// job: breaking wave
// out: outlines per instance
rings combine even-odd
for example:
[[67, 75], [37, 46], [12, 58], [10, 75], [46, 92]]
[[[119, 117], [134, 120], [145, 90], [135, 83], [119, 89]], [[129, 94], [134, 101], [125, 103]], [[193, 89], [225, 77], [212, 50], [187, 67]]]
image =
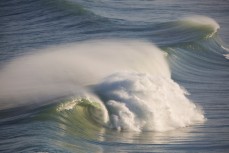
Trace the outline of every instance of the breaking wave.
[[[6, 102], [1, 104], [1, 108], [14, 107], [18, 105], [25, 105], [29, 104], [44, 105], [51, 102], [53, 99], [73, 97], [72, 101], [60, 104], [56, 110], [59, 112], [66, 111], [70, 111], [74, 108], [79, 106], [90, 110], [88, 117], [101, 125], [111, 129], [136, 131], [166, 131], [195, 124], [205, 120], [203, 113], [199, 107], [189, 100], [186, 96], [187, 92], [175, 82], [171, 78], [169, 67], [166, 59], [167, 54], [149, 42], [140, 42], [132, 40], [118, 41], [113, 40], [109, 41], [103, 41], [91, 41], [78, 44], [72, 44], [45, 49], [33, 55], [29, 55], [18, 58], [5, 66], [0, 76], [0, 84], [1, 82], [0, 95], [1, 101]], [[86, 112], [77, 110], [81, 113]]]

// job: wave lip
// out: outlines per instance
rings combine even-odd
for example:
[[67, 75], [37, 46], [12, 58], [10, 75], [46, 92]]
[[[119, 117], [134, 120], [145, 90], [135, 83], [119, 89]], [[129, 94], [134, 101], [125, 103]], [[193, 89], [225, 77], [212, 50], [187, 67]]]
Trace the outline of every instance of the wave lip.
[[183, 24], [184, 25], [193, 27], [198, 28], [202, 28], [200, 29], [206, 30], [210, 32], [211, 33], [206, 36], [207, 37], [209, 38], [212, 37], [220, 28], [219, 24], [213, 19], [209, 17], [197, 15], [193, 15], [195, 16], [191, 16], [183, 17], [179, 22]]

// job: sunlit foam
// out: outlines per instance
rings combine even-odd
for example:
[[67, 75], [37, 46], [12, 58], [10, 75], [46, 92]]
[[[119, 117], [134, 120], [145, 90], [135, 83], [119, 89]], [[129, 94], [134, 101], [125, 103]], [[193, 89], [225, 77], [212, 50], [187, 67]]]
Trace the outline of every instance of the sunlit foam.
[[106, 78], [102, 83], [97, 85], [97, 92], [105, 102], [105, 104], [109, 112], [110, 118], [110, 127], [119, 130], [147, 131], [165, 131], [172, 130], [177, 128], [184, 127], [200, 122], [204, 122], [204, 117], [201, 110], [196, 105], [186, 98], [185, 92], [179, 85], [169, 78], [164, 77], [156, 75], [150, 75], [143, 73], [118, 73]]

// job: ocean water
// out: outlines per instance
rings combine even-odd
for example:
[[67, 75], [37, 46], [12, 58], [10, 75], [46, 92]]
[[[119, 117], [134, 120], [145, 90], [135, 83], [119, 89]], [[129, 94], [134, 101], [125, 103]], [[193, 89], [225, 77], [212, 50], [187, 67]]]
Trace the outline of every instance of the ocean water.
[[229, 0], [194, 0], [190, 1], [174, 0], [163, 1], [158, 0], [15, 0], [1, 0], [0, 5], [0, 153], [18, 153], [65, 152], [69, 153], [88, 152], [104, 153], [113, 152], [215, 152], [229, 152], [229, 28]]

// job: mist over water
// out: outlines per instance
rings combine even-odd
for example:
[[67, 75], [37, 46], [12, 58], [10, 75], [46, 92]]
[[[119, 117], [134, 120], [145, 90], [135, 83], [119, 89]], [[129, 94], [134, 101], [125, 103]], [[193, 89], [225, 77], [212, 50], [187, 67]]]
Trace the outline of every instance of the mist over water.
[[169, 69], [164, 59], [165, 53], [162, 52], [152, 44], [145, 42], [131, 41], [123, 40], [123, 42], [117, 41], [107, 41], [102, 40], [98, 41], [91, 41], [78, 44], [72, 44], [54, 47], [50, 47], [42, 50], [37, 53], [20, 57], [12, 61], [3, 68], [0, 75], [1, 88], [0, 97], [7, 100], [12, 100], [20, 101], [26, 101], [31, 102], [36, 99], [43, 100], [47, 97], [52, 96], [57, 97], [77, 93], [78, 89], [86, 86], [95, 84], [103, 78], [113, 73], [123, 71], [133, 71], [159, 75], [169, 77], [170, 75]]

